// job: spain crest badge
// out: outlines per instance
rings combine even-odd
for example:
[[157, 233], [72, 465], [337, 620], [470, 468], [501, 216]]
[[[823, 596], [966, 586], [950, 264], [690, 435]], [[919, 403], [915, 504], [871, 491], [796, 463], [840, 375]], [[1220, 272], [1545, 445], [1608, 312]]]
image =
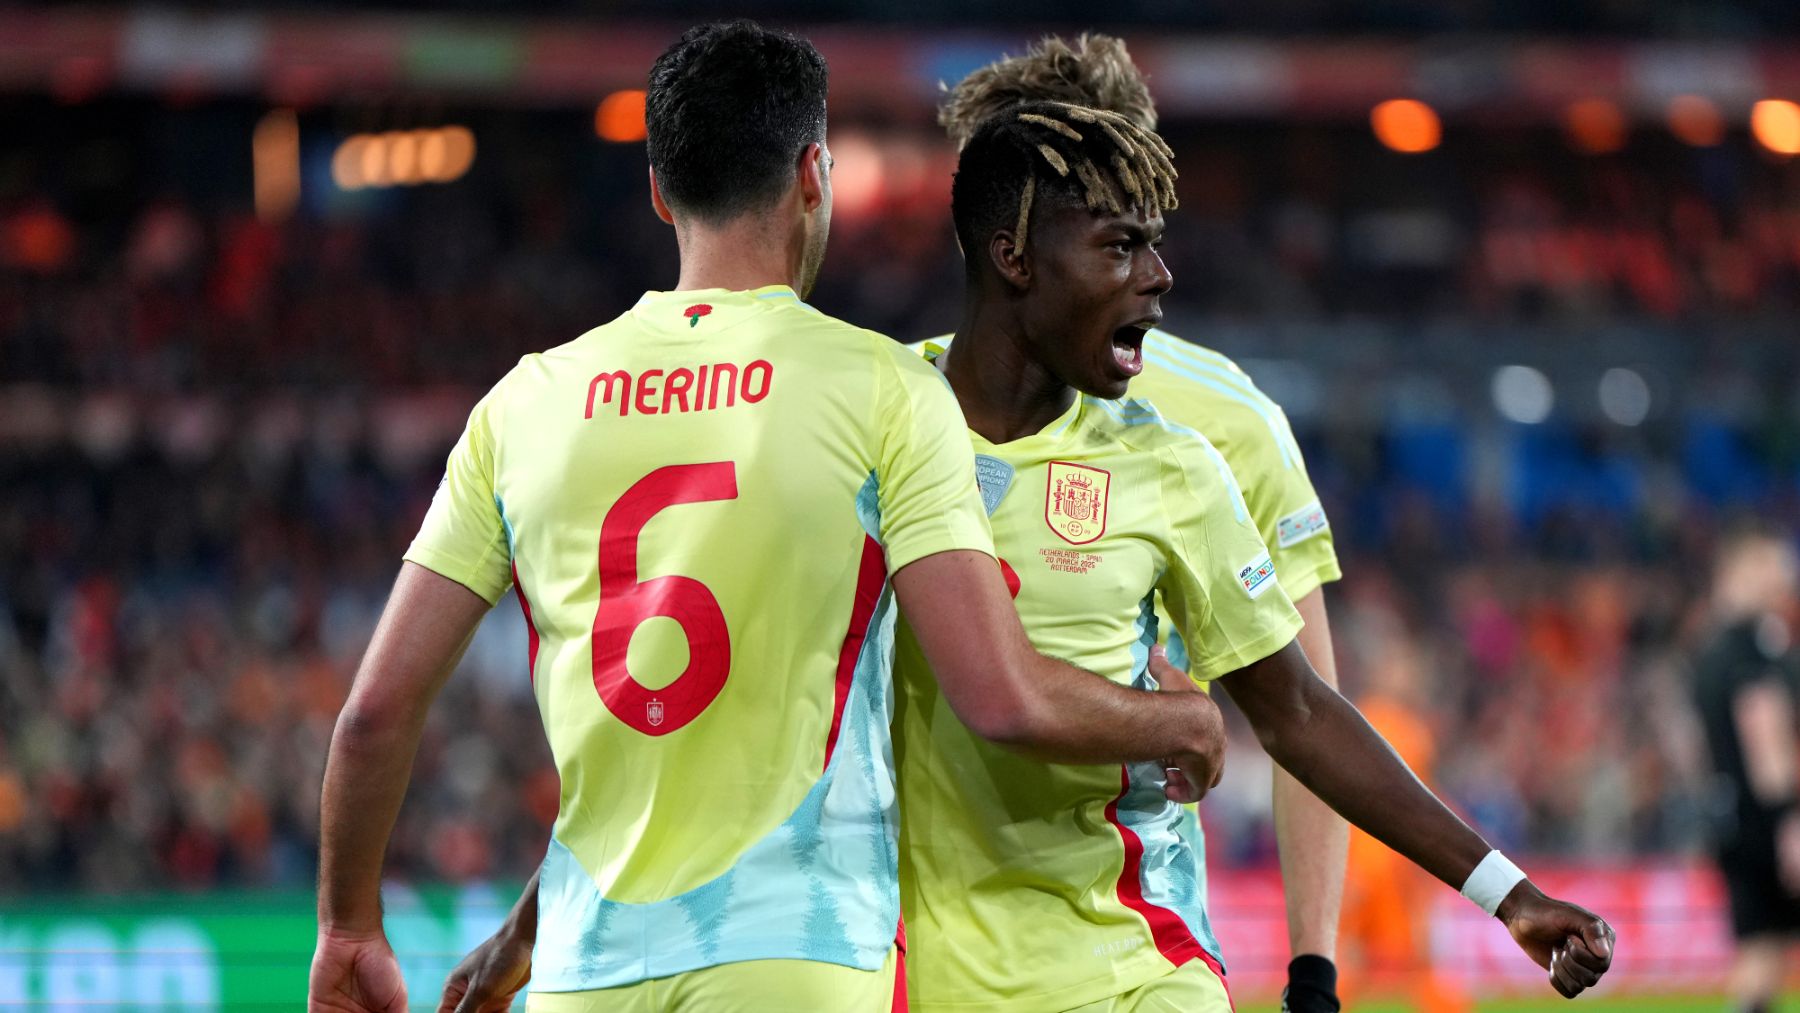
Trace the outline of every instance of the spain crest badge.
[[1098, 539], [1105, 531], [1109, 494], [1110, 474], [1103, 470], [1083, 465], [1053, 461], [1048, 464], [1045, 516], [1048, 526], [1067, 542], [1078, 545], [1090, 543]]

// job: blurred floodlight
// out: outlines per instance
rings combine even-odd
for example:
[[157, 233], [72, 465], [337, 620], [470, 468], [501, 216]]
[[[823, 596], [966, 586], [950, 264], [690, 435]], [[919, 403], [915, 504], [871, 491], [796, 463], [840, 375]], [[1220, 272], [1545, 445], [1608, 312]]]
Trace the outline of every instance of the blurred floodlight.
[[1410, 99], [1392, 99], [1376, 105], [1371, 112], [1371, 125], [1377, 139], [1388, 148], [1405, 153], [1417, 153], [1432, 150], [1440, 144], [1442, 132], [1441, 123], [1435, 111], [1425, 103]]
[[476, 154], [476, 144], [474, 135], [471, 130], [463, 126], [451, 125], [434, 132], [442, 139], [445, 150], [445, 160], [439, 171], [427, 177], [436, 182], [450, 182], [460, 178], [470, 170]]
[[363, 146], [357, 168], [358, 175], [363, 185], [370, 187], [385, 187], [393, 183], [389, 170], [387, 135], [377, 135], [370, 138], [368, 143]]
[[616, 143], [631, 143], [644, 140], [646, 136], [645, 113], [646, 93], [642, 90], [621, 90], [608, 95], [597, 107], [595, 117], [595, 132], [601, 139]]
[[1604, 154], [1618, 151], [1624, 147], [1628, 130], [1625, 116], [1616, 104], [1605, 99], [1594, 98], [1577, 101], [1569, 105], [1564, 111], [1563, 122], [1570, 143], [1576, 150], [1589, 154]]
[[444, 131], [420, 131], [417, 149], [417, 165], [419, 176], [426, 180], [439, 180], [448, 162], [448, 146]]
[[1496, 370], [1492, 382], [1492, 395], [1496, 409], [1510, 421], [1527, 424], [1541, 423], [1549, 416], [1554, 404], [1554, 391], [1549, 379], [1539, 370], [1525, 365], [1508, 365]]
[[419, 173], [419, 139], [414, 132], [390, 132], [381, 136], [386, 149], [387, 173], [393, 184], [400, 185], [413, 185], [421, 181]]
[[1651, 395], [1649, 387], [1643, 376], [1635, 370], [1621, 367], [1607, 369], [1600, 380], [1598, 391], [1601, 408], [1610, 420], [1624, 426], [1640, 425], [1648, 416], [1651, 404]]
[[849, 132], [831, 143], [832, 168], [831, 175], [834, 214], [842, 214], [846, 219], [857, 217], [873, 209], [885, 193], [886, 171], [884, 151], [872, 139], [861, 133]]
[[372, 138], [366, 135], [355, 135], [342, 142], [334, 153], [332, 164], [332, 173], [334, 181], [342, 190], [356, 190], [364, 187], [362, 172], [362, 152], [371, 142]]
[[1667, 122], [1670, 130], [1680, 141], [1695, 147], [1710, 147], [1719, 144], [1724, 139], [1725, 123], [1717, 105], [1707, 98], [1690, 94], [1677, 96], [1670, 101], [1667, 110]]
[[1752, 134], [1764, 147], [1773, 152], [1785, 155], [1800, 154], [1800, 105], [1788, 100], [1769, 99], [1756, 102], [1752, 108], [1751, 121]]
[[450, 182], [463, 176], [472, 165], [476, 151], [474, 135], [468, 128], [454, 125], [440, 128], [355, 135], [345, 140], [335, 152], [332, 163], [333, 179], [344, 190], [437, 182]]
[[299, 130], [295, 112], [290, 109], [277, 109], [265, 115], [254, 130], [252, 138], [254, 203], [259, 220], [272, 223], [285, 220], [297, 204], [300, 194], [300, 155]]

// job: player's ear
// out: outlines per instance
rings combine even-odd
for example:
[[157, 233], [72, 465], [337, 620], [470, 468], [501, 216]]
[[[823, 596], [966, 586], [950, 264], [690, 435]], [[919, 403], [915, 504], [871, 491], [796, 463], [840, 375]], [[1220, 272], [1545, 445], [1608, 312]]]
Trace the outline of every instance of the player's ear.
[[829, 155], [821, 142], [806, 145], [800, 154], [797, 166], [798, 181], [805, 213], [812, 213], [824, 202], [829, 172], [828, 163]]
[[667, 224], [673, 225], [674, 221], [672, 213], [661, 193], [654, 169], [650, 168], [648, 172], [652, 205], [658, 217]]
[[1024, 248], [1017, 240], [1013, 230], [1001, 229], [994, 232], [990, 238], [988, 249], [990, 261], [999, 277], [1009, 286], [1022, 290], [1031, 287], [1031, 268], [1026, 258]]

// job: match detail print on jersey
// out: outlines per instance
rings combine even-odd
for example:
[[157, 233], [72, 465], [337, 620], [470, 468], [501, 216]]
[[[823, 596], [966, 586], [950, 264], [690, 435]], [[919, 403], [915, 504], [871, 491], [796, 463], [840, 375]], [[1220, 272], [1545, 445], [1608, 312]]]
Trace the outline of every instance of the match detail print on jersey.
[[1321, 503], [1316, 500], [1300, 509], [1279, 518], [1277, 524], [1277, 534], [1278, 548], [1288, 548], [1315, 536], [1329, 529], [1329, 523]]
[[1104, 534], [1109, 497], [1110, 472], [1097, 468], [1064, 462], [1054, 461], [1048, 463], [1045, 515], [1046, 523], [1060, 537], [1071, 544], [1079, 545], [1094, 542]]

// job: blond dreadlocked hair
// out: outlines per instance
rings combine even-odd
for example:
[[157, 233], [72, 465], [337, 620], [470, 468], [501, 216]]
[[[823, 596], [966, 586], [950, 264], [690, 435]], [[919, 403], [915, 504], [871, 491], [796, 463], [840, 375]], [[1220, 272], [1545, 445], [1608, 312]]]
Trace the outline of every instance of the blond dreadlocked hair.
[[1010, 227], [1020, 248], [1028, 241], [1033, 208], [1052, 190], [1084, 205], [1090, 211], [1121, 215], [1134, 209], [1149, 215], [1178, 208], [1172, 151], [1160, 136], [1117, 113], [1061, 102], [1037, 102], [1019, 105], [982, 124], [962, 150], [952, 195], [953, 213], [962, 247], [973, 258], [996, 229]]
[[1043, 37], [1021, 56], [1009, 56], [974, 71], [945, 93], [937, 118], [958, 148], [964, 146], [982, 123], [1005, 110], [1032, 101], [1065, 102], [1116, 113], [1148, 131], [1157, 126], [1155, 107], [1146, 84], [1122, 41], [1109, 35], [1082, 33], [1073, 45], [1054, 35]]

